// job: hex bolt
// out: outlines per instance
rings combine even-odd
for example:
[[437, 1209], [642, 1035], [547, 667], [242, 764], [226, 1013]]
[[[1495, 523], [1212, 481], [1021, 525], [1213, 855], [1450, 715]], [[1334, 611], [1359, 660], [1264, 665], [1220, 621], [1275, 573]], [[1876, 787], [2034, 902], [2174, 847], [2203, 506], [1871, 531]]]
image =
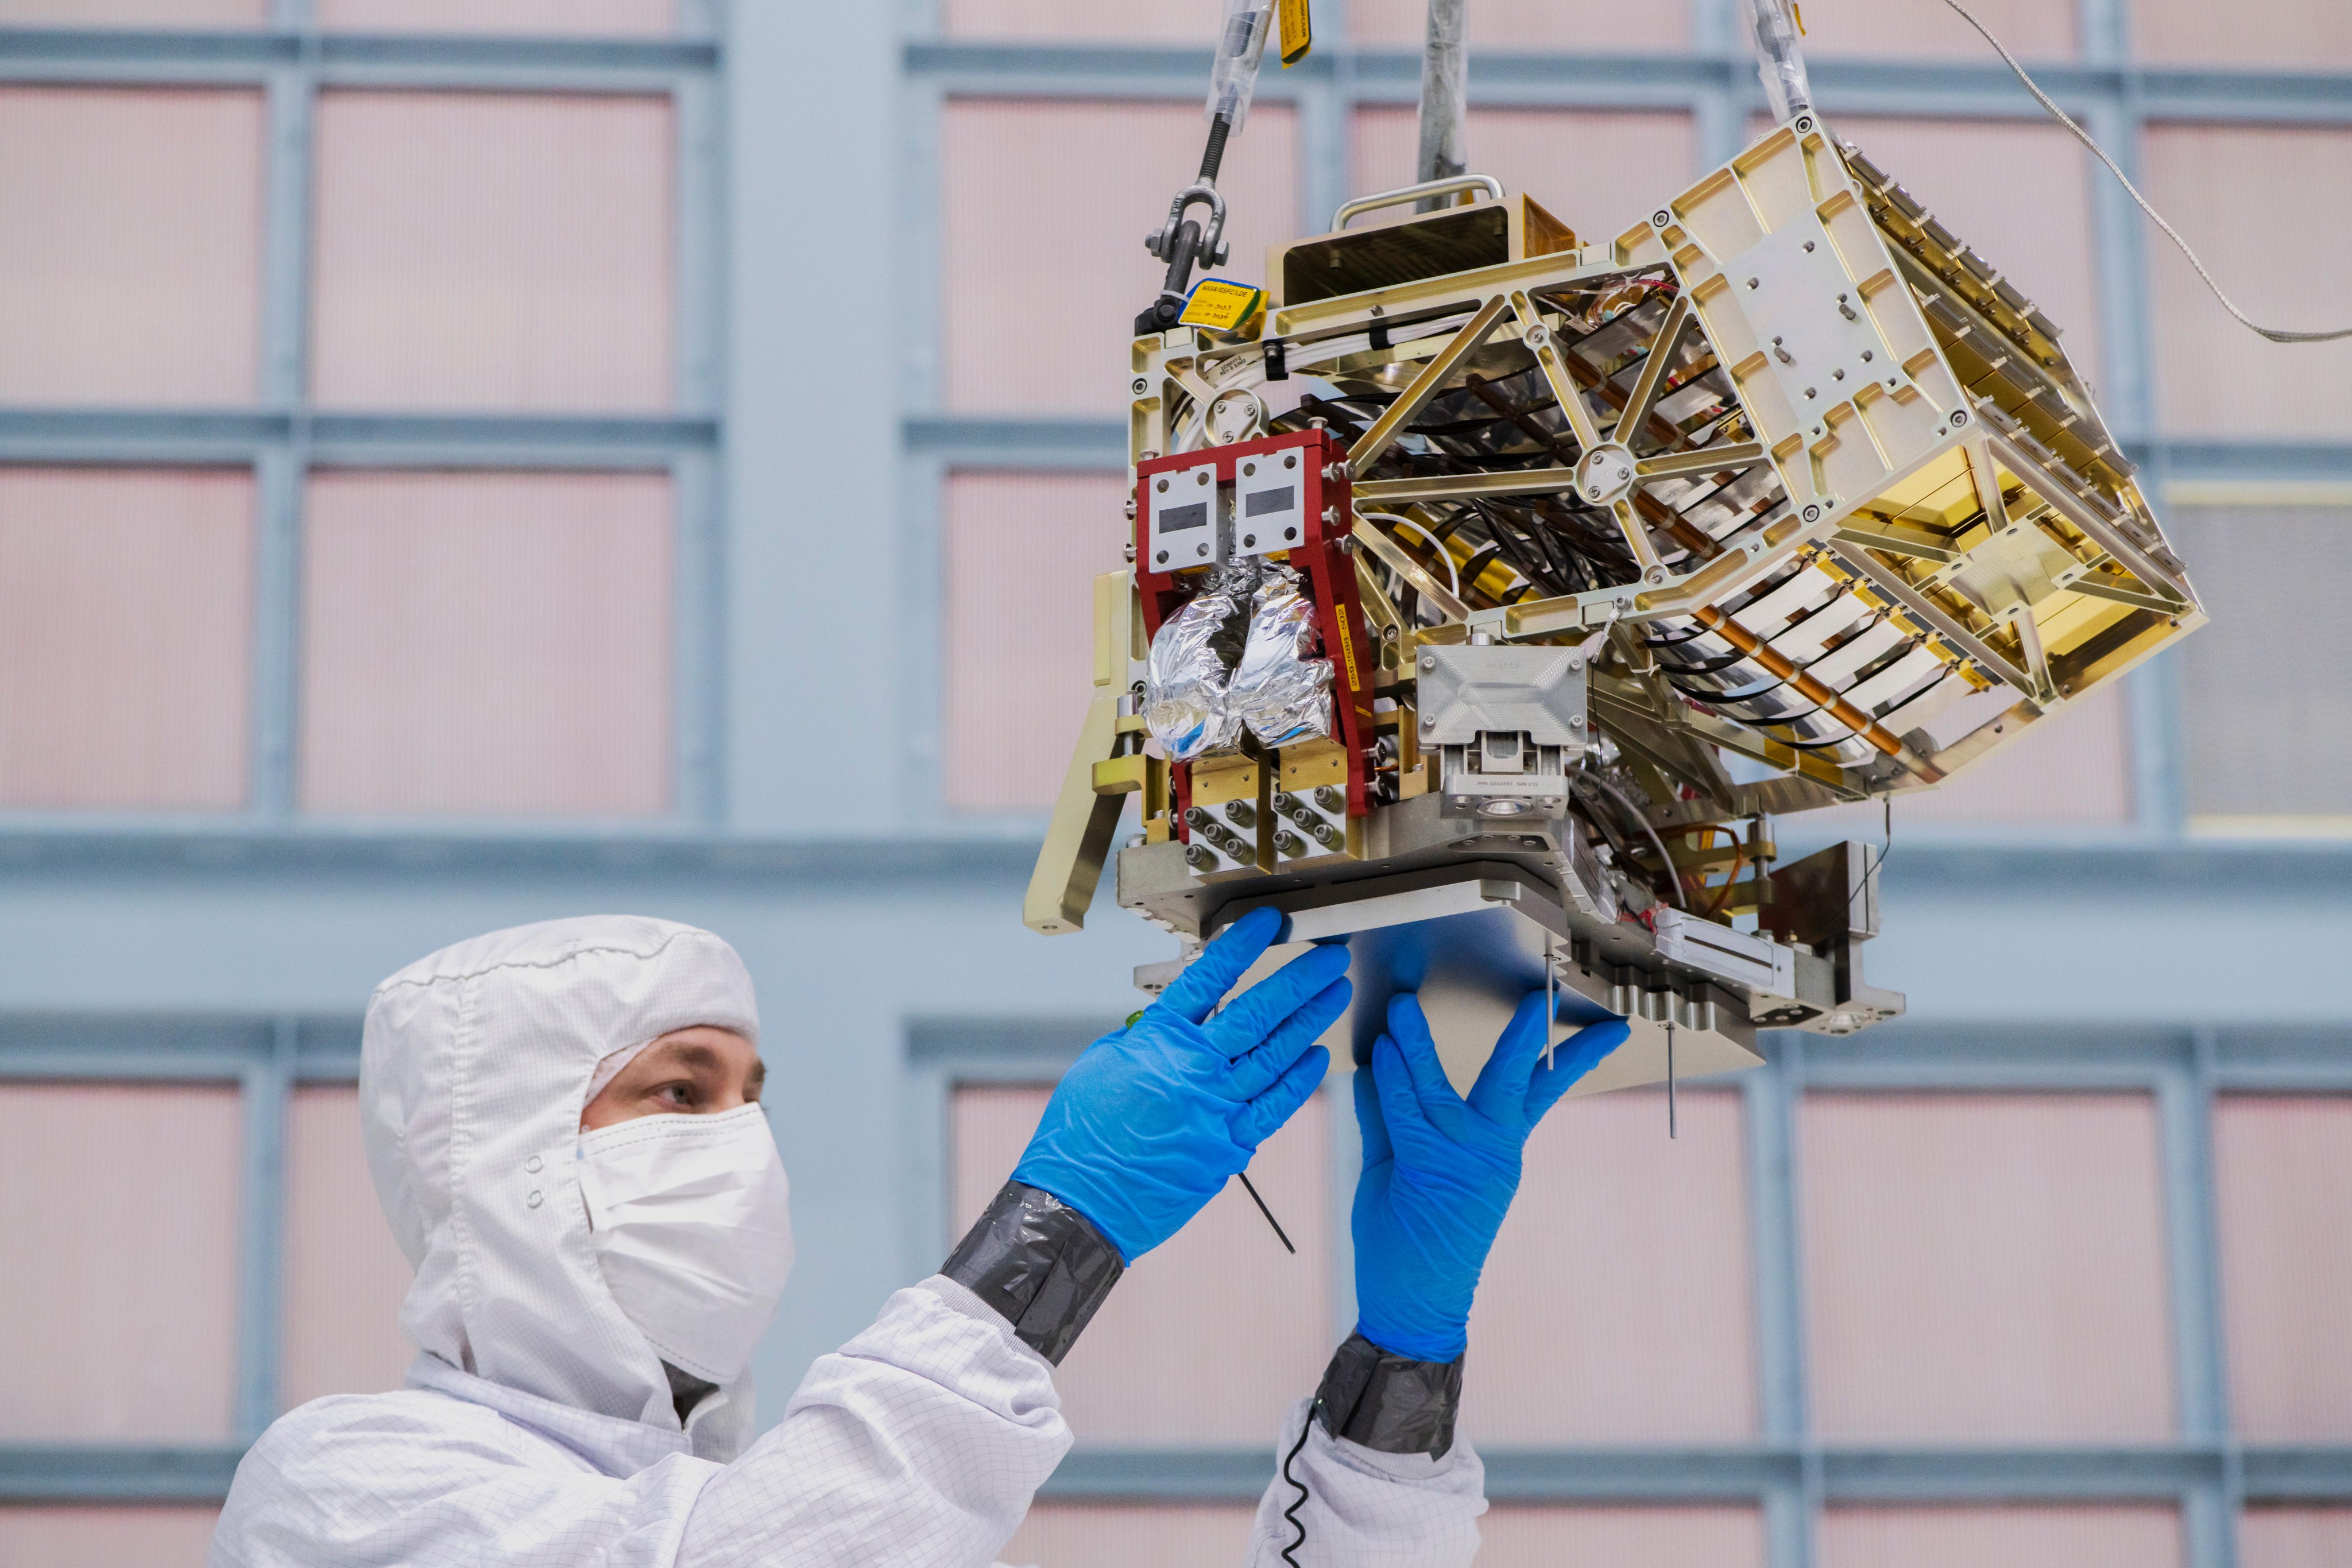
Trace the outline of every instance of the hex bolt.
[[1245, 830], [1254, 828], [1256, 821], [1254, 806], [1247, 802], [1236, 800], [1224, 805], [1225, 817], [1237, 827]]
[[1315, 793], [1315, 801], [1325, 811], [1335, 813], [1341, 811], [1346, 804], [1346, 796], [1344, 791], [1335, 786], [1325, 786], [1318, 789]]
[[1197, 830], [1207, 827], [1213, 821], [1209, 813], [1203, 807], [1194, 806], [1184, 811], [1184, 819], [1188, 825]]
[[1206, 871], [1213, 869], [1217, 862], [1217, 856], [1213, 851], [1201, 844], [1186, 845], [1185, 857], [1189, 864], [1196, 870]]
[[1272, 804], [1276, 811], [1286, 814], [1293, 810], [1298, 800], [1298, 796], [1287, 791], [1276, 791], [1272, 797]]
[[1316, 821], [1310, 829], [1311, 835], [1318, 842], [1330, 849], [1339, 849], [1343, 841], [1342, 836], [1328, 822]]
[[1306, 842], [1287, 830], [1276, 833], [1274, 842], [1277, 854], [1286, 857], [1297, 857], [1306, 852]]

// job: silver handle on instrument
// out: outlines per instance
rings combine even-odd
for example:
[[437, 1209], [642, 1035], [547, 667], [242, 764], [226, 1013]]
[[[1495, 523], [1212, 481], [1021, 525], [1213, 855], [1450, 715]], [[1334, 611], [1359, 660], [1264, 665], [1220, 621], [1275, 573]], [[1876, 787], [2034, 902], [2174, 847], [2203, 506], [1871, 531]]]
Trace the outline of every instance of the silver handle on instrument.
[[1336, 213], [1331, 226], [1334, 231], [1344, 229], [1353, 217], [1372, 210], [1468, 190], [1483, 190], [1496, 202], [1506, 199], [1505, 188], [1496, 177], [1480, 174], [1466, 174], [1421, 183], [1402, 188], [1357, 198], [1343, 204]]

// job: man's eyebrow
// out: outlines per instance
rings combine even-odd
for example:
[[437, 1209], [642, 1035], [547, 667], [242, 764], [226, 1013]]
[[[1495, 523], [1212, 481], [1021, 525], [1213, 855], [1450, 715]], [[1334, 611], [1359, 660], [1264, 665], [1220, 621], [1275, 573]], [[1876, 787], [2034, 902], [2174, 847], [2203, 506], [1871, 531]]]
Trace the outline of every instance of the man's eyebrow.
[[678, 1041], [670, 1046], [667, 1053], [677, 1065], [694, 1070], [714, 1069], [722, 1065], [719, 1052], [709, 1045], [697, 1041]]

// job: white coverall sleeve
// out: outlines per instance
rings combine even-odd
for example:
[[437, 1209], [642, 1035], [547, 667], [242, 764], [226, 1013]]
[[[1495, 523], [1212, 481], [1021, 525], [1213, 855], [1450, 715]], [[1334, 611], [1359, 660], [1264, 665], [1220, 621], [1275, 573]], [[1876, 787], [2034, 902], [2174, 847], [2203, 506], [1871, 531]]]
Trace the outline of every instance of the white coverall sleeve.
[[1071, 1446], [1046, 1360], [1018, 1340], [1002, 1317], [956, 1282], [938, 1275], [891, 1298], [873, 1327], [813, 1364], [779, 1424], [706, 1485], [688, 1523], [677, 1568], [872, 1568], [881, 1564], [946, 1568], [985, 1568], [1024, 1516], [1034, 1495]]
[[[1277, 1470], [1257, 1510], [1248, 1556], [1252, 1568], [1469, 1568], [1480, 1544], [1476, 1519], [1486, 1511], [1483, 1465], [1466, 1438], [1459, 1437], [1443, 1458], [1382, 1453], [1329, 1435], [1318, 1421], [1287, 1467], [1299, 1486], [1285, 1481], [1279, 1461], [1297, 1446], [1313, 1401], [1303, 1398], [1293, 1409], [1276, 1450]], [[1287, 1560], [1283, 1552], [1299, 1541], [1299, 1526], [1306, 1535]]]

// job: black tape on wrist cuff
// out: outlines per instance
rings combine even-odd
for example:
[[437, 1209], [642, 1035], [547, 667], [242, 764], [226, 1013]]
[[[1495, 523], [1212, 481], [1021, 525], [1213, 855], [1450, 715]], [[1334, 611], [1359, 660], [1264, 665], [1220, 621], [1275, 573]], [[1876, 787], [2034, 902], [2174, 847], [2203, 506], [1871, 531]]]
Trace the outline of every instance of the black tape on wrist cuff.
[[1125, 1270], [1119, 1253], [1083, 1216], [1044, 1191], [1017, 1182], [1008, 1182], [941, 1268], [942, 1273], [968, 1289], [1007, 1319], [1019, 1338], [1057, 1366]]
[[1359, 1333], [1351, 1335], [1333, 1355], [1317, 1396], [1327, 1432], [1382, 1453], [1420, 1453], [1441, 1458], [1451, 1448], [1463, 1384], [1463, 1357], [1447, 1363], [1414, 1361], [1388, 1353]]

